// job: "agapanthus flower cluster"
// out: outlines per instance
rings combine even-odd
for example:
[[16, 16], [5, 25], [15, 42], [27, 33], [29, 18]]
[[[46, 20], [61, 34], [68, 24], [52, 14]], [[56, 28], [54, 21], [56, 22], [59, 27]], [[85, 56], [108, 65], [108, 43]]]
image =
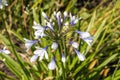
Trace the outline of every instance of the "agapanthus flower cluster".
[[[93, 37], [91, 36], [89, 32], [83, 32], [78, 30], [77, 31], [75, 27], [76, 23], [82, 18], [79, 18], [75, 16], [74, 17], [71, 13], [69, 14], [66, 12], [63, 13], [63, 15], [60, 11], [58, 12], [54, 12], [52, 16], [51, 17], [53, 18], [49, 18], [46, 14], [47, 13], [42, 12], [42, 16], [44, 17], [45, 21], [44, 20], [45, 24], [44, 25], [40, 25], [40, 24], [34, 21], [33, 29], [34, 29], [35, 40], [32, 40], [24, 39], [25, 41], [25, 45], [27, 49], [26, 51], [30, 51], [28, 50], [32, 47], [31, 46], [39, 42], [42, 44], [41, 39], [44, 38], [48, 41], [49, 41], [51, 42], [47, 45], [43, 47], [35, 47], [36, 49], [33, 53], [35, 54], [31, 57], [30, 61], [33, 62], [34, 62], [38, 59], [40, 62], [43, 58], [48, 59], [48, 57], [49, 59], [47, 50], [50, 46], [50, 49], [55, 50], [53, 51], [59, 50], [60, 52], [61, 48], [62, 47], [60, 47], [63, 41], [64, 40], [65, 40], [64, 43], [65, 41], [64, 45], [69, 44], [72, 48], [73, 46], [74, 51], [78, 57], [78, 58], [80, 61], [84, 61], [86, 59], [84, 55], [81, 52], [80, 54], [78, 47], [79, 49], [79, 43], [74, 41], [69, 37], [67, 40], [66, 37], [70, 32], [73, 33], [78, 34], [80, 39], [81, 39], [85, 42], [86, 42], [90, 47], [93, 40]], [[55, 55], [49, 54], [53, 56], [53, 57], [51, 61], [48, 65], [48, 67], [50, 70], [54, 70], [57, 66], [56, 64], [56, 60]], [[61, 51], [60, 56], [61, 54], [61, 60], [64, 64], [66, 61], [66, 56], [69, 54]]]

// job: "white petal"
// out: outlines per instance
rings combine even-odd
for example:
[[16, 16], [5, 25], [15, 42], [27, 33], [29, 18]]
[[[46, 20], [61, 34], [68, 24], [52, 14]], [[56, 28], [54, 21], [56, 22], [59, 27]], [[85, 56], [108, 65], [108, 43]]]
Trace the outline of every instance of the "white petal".
[[33, 40], [29, 40], [25, 38], [24, 37], [25, 43], [25, 47], [27, 48], [26, 52], [27, 51], [31, 48], [32, 45], [38, 42], [38, 40], [35, 40], [31, 41]]
[[36, 25], [32, 26], [34, 28], [32, 29], [37, 29], [44, 30], [42, 26], [40, 25]]
[[10, 54], [10, 51], [8, 50], [0, 50], [0, 53]]
[[58, 47], [58, 43], [54, 42], [53, 43], [51, 47], [52, 49], [56, 50]]
[[54, 31], [52, 24], [49, 22], [47, 22], [47, 25], [50, 29]]
[[45, 31], [39, 30], [37, 30], [37, 32], [36, 30], [34, 34], [36, 38], [41, 38], [47, 35], [43, 32]]
[[47, 13], [42, 12], [42, 16], [47, 20], [49, 21], [49, 19], [47, 15], [45, 14]]
[[90, 37], [90, 34], [87, 32], [80, 32], [80, 38], [85, 38]]
[[4, 50], [5, 55], [6, 54], [10, 54], [10, 51], [8, 50]]
[[38, 56], [39, 55], [33, 55], [30, 60], [30, 62], [35, 62], [37, 60]]
[[44, 49], [42, 48], [36, 48], [38, 49], [34, 51], [34, 54], [38, 54], [40, 57], [41, 53], [44, 53]]
[[33, 21], [34, 25], [38, 25], [38, 24], [35, 20], [34, 23]]
[[80, 45], [76, 42], [74, 42], [73, 41], [72, 46], [77, 49], [79, 46]]
[[62, 62], [65, 63], [66, 61], [65, 55], [63, 53], [62, 55]]
[[66, 10], [63, 14], [64, 14], [64, 16], [65, 18], [68, 14]]
[[39, 61], [43, 61], [42, 60], [44, 57], [45, 53], [40, 53], [39, 56]]
[[90, 47], [93, 40], [93, 37], [89, 37], [87, 38], [83, 38], [84, 42], [85, 41]]
[[48, 64], [48, 68], [51, 70], [54, 70], [56, 68], [56, 64], [54, 59], [52, 59], [52, 61]]
[[36, 48], [38, 49], [34, 51], [34, 54], [37, 54], [39, 57], [40, 62], [44, 57], [44, 55], [46, 59], [48, 59], [48, 55], [45, 49], [43, 48]]
[[84, 55], [79, 52], [79, 51], [75, 49], [75, 51], [79, 59], [79, 60], [84, 61], [86, 59]]
[[26, 49], [27, 53], [33, 44], [29, 43], [25, 43], [25, 48], [26, 46], [27, 50]]
[[45, 58], [48, 59], [48, 55], [46, 51], [45, 52]]

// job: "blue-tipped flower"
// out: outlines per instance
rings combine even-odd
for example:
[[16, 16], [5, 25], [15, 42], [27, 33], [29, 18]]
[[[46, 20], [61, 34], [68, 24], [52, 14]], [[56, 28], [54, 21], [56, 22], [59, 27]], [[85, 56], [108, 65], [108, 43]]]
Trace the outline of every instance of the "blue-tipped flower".
[[71, 12], [70, 15], [70, 26], [74, 26], [80, 19], [81, 18], [77, 18], [74, 16], [72, 16]]
[[70, 41], [70, 43], [72, 46], [73, 47], [77, 49], [78, 49], [79, 45], [77, 42], [74, 42]]
[[47, 27], [45, 26], [46, 27], [42, 27], [39, 23], [38, 25], [35, 21], [34, 24], [33, 29], [35, 29], [36, 30], [34, 34], [36, 39], [41, 38], [45, 36], [47, 35], [44, 33], [44, 32]]
[[33, 45], [39, 41], [37, 40], [29, 40], [25, 38], [24, 37], [25, 43], [25, 47], [28, 49], [25, 51], [29, 52], [28, 51], [31, 47]]
[[55, 50], [58, 48], [58, 43], [54, 42], [53, 42], [51, 47], [54, 51]]
[[80, 36], [80, 38], [84, 40], [90, 47], [92, 42], [93, 41], [93, 37], [91, 37], [90, 33], [86, 32], [76, 31]]
[[44, 48], [42, 48], [36, 47], [36, 51], [35, 49], [34, 54], [31, 58], [30, 61], [32, 62], [36, 61], [39, 56], [39, 58], [40, 62], [44, 57], [44, 55], [47, 60], [48, 58], [48, 54], [46, 50], [47, 50], [48, 46]]
[[50, 28], [53, 32], [54, 30], [53, 25], [49, 22], [47, 22], [47, 27]]
[[42, 12], [42, 16], [48, 21], [49, 21], [49, 19], [47, 15], [45, 14], [47, 13]]
[[57, 67], [55, 62], [55, 58], [52, 58], [52, 61], [48, 64], [48, 68], [49, 70], [53, 70], [57, 68], [55, 67]]
[[86, 59], [84, 55], [80, 53], [77, 49], [74, 49], [79, 59], [79, 60], [84, 61]]
[[1, 51], [0, 49], [0, 53], [10, 54], [10, 51], [9, 50], [5, 50], [6, 48], [5, 46]]
[[64, 14], [64, 20], [65, 20], [68, 14], [66, 10], [63, 14]]
[[62, 52], [62, 62], [65, 63], [66, 62], [66, 58], [64, 54]]
[[82, 38], [90, 47], [92, 45], [93, 37], [90, 37], [86, 38]]
[[77, 31], [75, 32], [78, 33], [80, 36], [80, 38], [86, 38], [91, 37], [90, 33], [89, 32], [85, 32]]
[[61, 27], [61, 18], [62, 20], [61, 16], [61, 12], [60, 11], [56, 13], [56, 17], [58, 22], [59, 27]]
[[44, 33], [44, 30], [36, 30], [34, 34], [36, 39], [41, 38], [47, 35]]

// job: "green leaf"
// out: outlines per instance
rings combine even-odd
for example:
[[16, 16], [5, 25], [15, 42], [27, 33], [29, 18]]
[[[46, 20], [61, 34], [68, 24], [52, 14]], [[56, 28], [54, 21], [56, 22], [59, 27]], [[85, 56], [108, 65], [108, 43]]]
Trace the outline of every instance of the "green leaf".
[[106, 65], [118, 55], [119, 54], [114, 54], [111, 56], [102, 63], [96, 68], [93, 70], [97, 70], [105, 66]]
[[94, 11], [91, 19], [87, 29], [86, 31], [89, 32], [94, 26], [94, 22], [96, 18], [96, 11]]

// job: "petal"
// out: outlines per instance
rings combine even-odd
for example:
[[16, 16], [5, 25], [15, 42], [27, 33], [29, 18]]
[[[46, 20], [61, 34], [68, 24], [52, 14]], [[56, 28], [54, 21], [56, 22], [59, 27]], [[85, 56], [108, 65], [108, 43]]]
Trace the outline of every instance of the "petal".
[[66, 10], [63, 14], [64, 14], [64, 20], [65, 20], [68, 14]]
[[25, 43], [25, 47], [28, 49], [26, 51], [28, 52], [31, 47], [33, 44], [34, 43], [30, 44], [32, 43]]
[[40, 53], [39, 56], [39, 61], [41, 61], [44, 57], [45, 53]]
[[90, 37], [86, 38], [81, 38], [90, 46], [91, 46], [93, 39], [93, 37]]
[[66, 61], [65, 55], [63, 53], [62, 55], [62, 62], [65, 63]]
[[36, 39], [41, 38], [47, 35], [43, 32], [45, 31], [40, 30], [36, 30], [38, 31], [35, 31], [34, 36], [35, 34], [35, 38], [38, 38]]
[[79, 60], [84, 61], [86, 59], [84, 55], [80, 53], [77, 49], [74, 49], [79, 59]]
[[6, 54], [10, 54], [10, 51], [8, 50], [4, 50], [5, 55]]
[[35, 62], [37, 60], [38, 56], [39, 55], [33, 55], [30, 60], [30, 62]]
[[54, 31], [52, 24], [49, 22], [47, 22], [47, 25], [50, 29]]
[[54, 42], [53, 41], [51, 48], [55, 50], [58, 48], [58, 43]]
[[74, 42], [70, 41], [70, 43], [73, 47], [77, 49], [79, 46], [80, 45], [76, 42]]
[[90, 34], [87, 32], [76, 31], [80, 36], [80, 38], [85, 38], [90, 37]]
[[10, 51], [8, 50], [0, 50], [0, 53], [10, 54]]
[[56, 65], [54, 57], [52, 60], [48, 65], [48, 69], [53, 70], [56, 68]]
[[27, 48], [26, 52], [27, 51], [31, 48], [32, 45], [38, 42], [38, 40], [35, 40], [31, 41], [33, 40], [29, 40], [25, 38], [24, 37], [25, 43], [25, 47]]
[[49, 19], [47, 15], [45, 14], [47, 13], [42, 12], [42, 16], [48, 21], [49, 21]]
[[45, 58], [48, 59], [48, 54], [45, 50], [44, 55], [45, 53]]
[[36, 48], [36, 51], [35, 49], [34, 54], [38, 54], [38, 56], [41, 56], [41, 53], [44, 53], [44, 48]]

